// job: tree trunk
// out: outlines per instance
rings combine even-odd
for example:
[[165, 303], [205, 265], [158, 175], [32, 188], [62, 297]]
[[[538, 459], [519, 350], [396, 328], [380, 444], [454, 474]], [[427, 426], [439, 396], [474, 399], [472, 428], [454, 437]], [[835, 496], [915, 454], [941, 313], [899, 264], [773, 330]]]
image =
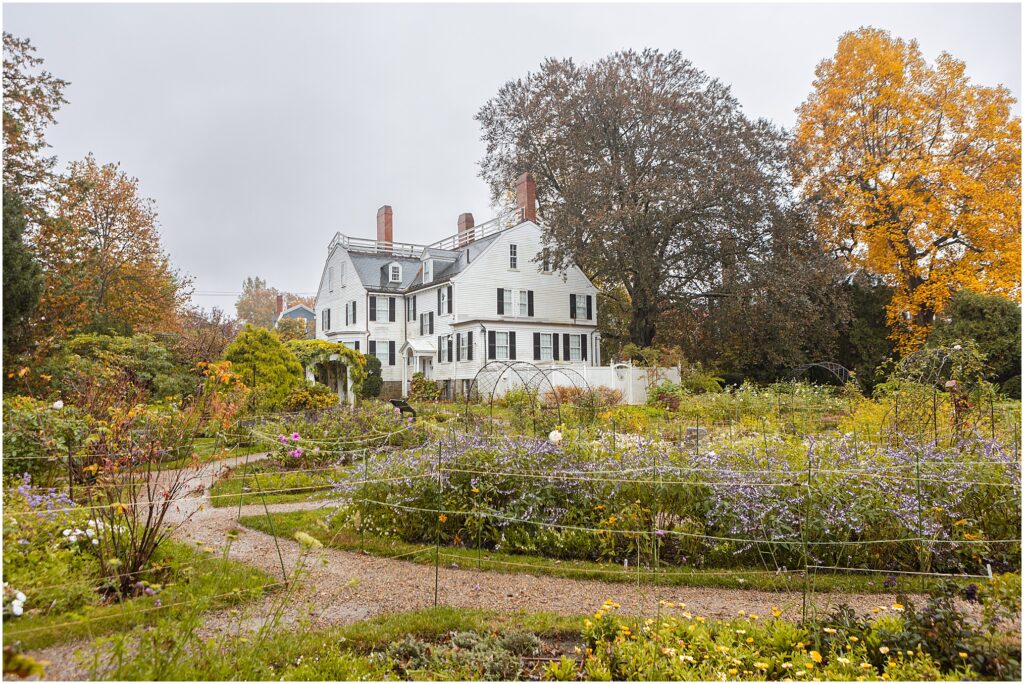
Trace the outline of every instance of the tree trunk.
[[651, 347], [656, 333], [657, 308], [654, 304], [654, 298], [646, 293], [637, 292], [632, 299], [629, 329], [630, 341], [640, 347]]

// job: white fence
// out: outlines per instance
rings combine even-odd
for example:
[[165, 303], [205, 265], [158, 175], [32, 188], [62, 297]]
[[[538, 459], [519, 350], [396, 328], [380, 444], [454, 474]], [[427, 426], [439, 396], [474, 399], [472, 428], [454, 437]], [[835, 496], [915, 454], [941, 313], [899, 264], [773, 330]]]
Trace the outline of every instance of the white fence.
[[[622, 391], [622, 404], [644, 404], [647, 399], [647, 390], [652, 377], [656, 378], [654, 384], [665, 381], [680, 382], [680, 374], [678, 368], [666, 368], [650, 369], [623, 364], [595, 367], [579, 363], [556, 363], [539, 365], [545, 370], [551, 371], [547, 374], [553, 386], [573, 387], [578, 385], [576, 374], [583, 377], [591, 388], [603, 386]], [[494, 396], [502, 396], [507, 391], [518, 384], [515, 373], [506, 373], [495, 388]], [[576, 373], [559, 373], [561, 368], [570, 369]]]

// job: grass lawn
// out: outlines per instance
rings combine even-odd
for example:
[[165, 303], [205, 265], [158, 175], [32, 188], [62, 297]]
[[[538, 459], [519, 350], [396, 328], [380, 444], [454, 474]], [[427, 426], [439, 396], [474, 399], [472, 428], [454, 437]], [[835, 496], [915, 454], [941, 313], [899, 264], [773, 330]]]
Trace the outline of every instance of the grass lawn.
[[[637, 583], [637, 571], [625, 571], [620, 564], [569, 560], [558, 561], [547, 557], [498, 553], [488, 550], [480, 551], [461, 547], [441, 546], [440, 561], [443, 565], [513, 574], [520, 573], [602, 581]], [[274, 528], [280, 537], [291, 539], [297, 531], [306, 532], [328, 546], [344, 550], [363, 550], [374, 555], [386, 557], [400, 556], [405, 560], [422, 564], [434, 564], [435, 546], [407, 543], [397, 539], [366, 535], [361, 540], [359, 533], [327, 521], [328, 509], [271, 514]], [[642, 582], [669, 586], [714, 587], [776, 591], [801, 591], [802, 579], [794, 575], [777, 575], [758, 568], [715, 569], [679, 568], [663, 568], [655, 576], [646, 571], [641, 577]], [[843, 574], [818, 574], [813, 577], [813, 591], [818, 592], [894, 593], [899, 591], [914, 592], [922, 591], [922, 585], [917, 578], [898, 577], [896, 587], [883, 587], [884, 574], [855, 573]], [[245, 516], [240, 521], [244, 526], [271, 534], [271, 526], [265, 515]]]
[[[266, 446], [262, 444], [246, 444], [242, 445], [227, 443], [220, 437], [202, 437], [196, 439], [193, 444], [193, 451], [199, 463], [202, 464], [248, 454], [259, 453], [266, 451]], [[194, 463], [190, 455], [163, 462], [159, 465], [161, 470], [169, 470], [181, 468]]]
[[266, 591], [274, 591], [276, 587], [265, 587], [279, 580], [255, 568], [229, 560], [175, 541], [166, 540], [158, 551], [154, 563], [167, 569], [151, 574], [160, 580], [161, 591], [155, 596], [142, 596], [119, 603], [106, 603], [94, 589], [90, 595], [88, 588], [98, 586], [101, 581], [95, 577], [72, 577], [67, 580], [67, 592], [85, 589], [88, 603], [66, 611], [52, 612], [39, 604], [45, 595], [44, 588], [25, 587], [30, 599], [23, 617], [4, 622], [3, 645], [20, 642], [23, 649], [30, 650], [84, 638], [91, 638], [190, 613], [198, 609], [209, 609], [238, 604], [253, 600]]
[[[255, 463], [248, 466], [243, 465], [235, 468], [227, 478], [218, 480], [210, 490], [212, 507], [227, 507], [238, 506], [240, 497], [243, 505], [264, 503], [284, 503], [314, 498], [318, 494], [332, 490], [331, 471], [309, 472], [297, 472], [266, 470], [271, 464]], [[264, 494], [260, 494], [261, 488]]]

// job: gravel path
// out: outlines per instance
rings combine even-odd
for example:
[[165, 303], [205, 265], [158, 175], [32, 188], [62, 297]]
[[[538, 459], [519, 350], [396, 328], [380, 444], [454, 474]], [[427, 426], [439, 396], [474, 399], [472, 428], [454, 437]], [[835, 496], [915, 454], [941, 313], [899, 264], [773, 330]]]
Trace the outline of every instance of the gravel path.
[[[567, 615], [591, 613], [608, 597], [621, 604], [621, 613], [655, 615], [659, 600], [685, 603], [688, 612], [709, 617], [735, 617], [740, 610], [769, 616], [776, 606], [788, 617], [800, 617], [802, 593], [712, 588], [652, 587], [524, 574], [514, 575], [442, 566], [438, 574], [438, 601], [441, 605], [509, 611], [550, 611]], [[358, 621], [378, 614], [427, 608], [434, 605], [435, 567], [324, 547], [305, 555], [303, 575], [286, 600], [280, 623], [285, 626], [304, 620], [314, 629]], [[273, 577], [282, 577], [275, 537], [237, 525], [238, 507], [213, 508], [208, 501], [209, 488], [224, 469], [244, 463], [244, 456], [214, 463], [202, 468], [189, 484], [201, 484], [203, 493], [183, 501], [167, 522], [178, 525], [175, 537], [222, 553], [228, 542], [228, 531], [237, 530], [238, 536], [230, 545], [229, 558], [260, 568]], [[201, 632], [206, 636], [258, 629], [280, 597], [273, 594], [241, 609], [210, 612]], [[46, 648], [32, 655], [51, 663], [46, 676], [53, 679], [82, 679], [82, 672], [74, 664], [72, 654], [84, 642]], [[893, 603], [895, 596], [876, 594], [815, 594], [812, 601], [820, 614], [843, 602], [861, 612]], [[290, 538], [277, 539], [288, 575], [294, 573], [304, 555], [300, 544]], [[267, 506], [272, 513], [306, 510], [326, 505], [322, 502], [298, 502]], [[243, 505], [241, 516], [263, 514], [263, 505]], [[251, 455], [250, 463], [265, 455]]]

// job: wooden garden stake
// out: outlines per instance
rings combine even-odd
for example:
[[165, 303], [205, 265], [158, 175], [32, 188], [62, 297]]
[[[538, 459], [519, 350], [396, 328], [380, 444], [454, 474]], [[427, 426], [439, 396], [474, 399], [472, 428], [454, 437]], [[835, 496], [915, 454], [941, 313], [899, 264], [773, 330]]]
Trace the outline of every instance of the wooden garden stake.
[[434, 607], [436, 608], [438, 604], [439, 574], [439, 553], [441, 530], [441, 510], [443, 481], [441, 470], [441, 443], [438, 439], [437, 456], [438, 490], [435, 522], [436, 526], [435, 545], [435, 576], [434, 599]]

